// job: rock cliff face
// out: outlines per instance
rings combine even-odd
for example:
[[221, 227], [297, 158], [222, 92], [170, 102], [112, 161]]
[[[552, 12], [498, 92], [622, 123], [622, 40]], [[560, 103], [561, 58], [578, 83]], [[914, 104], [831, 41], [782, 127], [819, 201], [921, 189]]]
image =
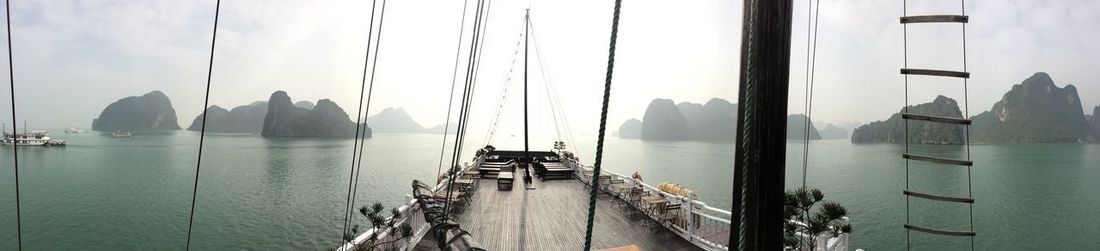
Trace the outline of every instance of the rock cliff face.
[[704, 141], [723, 142], [733, 142], [736, 136], [737, 116], [737, 105], [723, 99], [713, 98], [704, 105], [698, 120], [692, 120], [688, 123], [693, 125], [695, 139]]
[[[787, 123], [787, 139], [796, 140], [803, 140], [807, 137], [806, 133], [807, 117], [801, 114], [794, 114], [788, 116]], [[810, 121], [809, 126], [809, 136], [808, 134], [810, 140], [818, 140], [822, 139], [821, 135]]]
[[[353, 137], [356, 132], [356, 125], [349, 118], [344, 110], [328, 99], [319, 100], [313, 109], [307, 109], [296, 106], [285, 91], [275, 91], [268, 101], [268, 108], [263, 122], [262, 136], [283, 137]], [[365, 132], [366, 138], [371, 136], [370, 130], [368, 127]]]
[[629, 119], [622, 124], [619, 128], [618, 133], [620, 138], [627, 139], [640, 139], [641, 137], [642, 126], [642, 122], [636, 119]]
[[1092, 143], [1100, 143], [1100, 104], [1094, 108], [1094, 109], [1090, 118], [1091, 122], [1090, 122], [1092, 129]]
[[1056, 143], [1075, 143], [1088, 141], [1090, 126], [1084, 115], [1081, 102], [1076, 89], [1073, 85], [1067, 85], [1063, 88], [1057, 87], [1047, 73], [1036, 73], [1007, 92], [1000, 101], [994, 104], [991, 110], [972, 117], [973, 123], [972, 129], [974, 141], [989, 143], [1026, 143], [1033, 142]]
[[[241, 133], [258, 134], [262, 132], [264, 120], [267, 112], [268, 106], [267, 102], [259, 101], [245, 106], [240, 106], [228, 111], [218, 106], [212, 106], [206, 110], [208, 122], [206, 124], [206, 131], [220, 133]], [[202, 113], [194, 119], [187, 130], [196, 131], [200, 131], [203, 120]]]
[[423, 127], [412, 119], [410, 115], [402, 108], [397, 108], [389, 107], [378, 113], [367, 118], [367, 123], [371, 125], [373, 132], [386, 133], [423, 133], [429, 130]]
[[[909, 121], [909, 142], [921, 144], [964, 144], [964, 126], [922, 121]], [[874, 122], [861, 126], [854, 130], [851, 139], [852, 143], [876, 143], [880, 142], [891, 143], [903, 143], [905, 139], [905, 123], [899, 111], [886, 120]], [[955, 100], [943, 96], [939, 96], [932, 102], [909, 107], [908, 113], [961, 118], [962, 114]]]
[[159, 91], [154, 91], [144, 95], [127, 97], [108, 105], [101, 113], [99, 117], [93, 120], [92, 125], [92, 129], [98, 131], [114, 131], [118, 130], [129, 131], [164, 130], [180, 130], [176, 115], [169, 98], [163, 93]]
[[685, 140], [690, 138], [689, 129], [686, 119], [672, 100], [664, 99], [654, 99], [647, 108], [642, 121], [642, 131], [641, 138], [644, 140]]

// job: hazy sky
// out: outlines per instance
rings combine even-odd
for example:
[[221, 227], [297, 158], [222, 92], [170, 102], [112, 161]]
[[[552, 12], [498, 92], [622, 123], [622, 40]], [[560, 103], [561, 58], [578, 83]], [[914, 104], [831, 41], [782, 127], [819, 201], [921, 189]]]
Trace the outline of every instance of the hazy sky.
[[[202, 110], [215, 1], [45, 1], [11, 1], [17, 116], [35, 128], [87, 127], [106, 105], [120, 98], [162, 89], [171, 99], [183, 128]], [[295, 101], [330, 98], [356, 117], [371, 1], [312, 1], [224, 0], [222, 4], [209, 103], [229, 108], [265, 99], [275, 90], [286, 90]], [[714, 97], [736, 100], [738, 77], [741, 17], [741, 1], [685, 1], [625, 0], [623, 4], [608, 132], [616, 130], [623, 120], [641, 117], [651, 98], [664, 98], [702, 103]], [[523, 9], [529, 7], [549, 77], [557, 87], [575, 133], [595, 133], [604, 78], [612, 0], [493, 1], [470, 131], [486, 131], [510, 70], [513, 66], [502, 126], [503, 135], [520, 132], [522, 62], [510, 65], [523, 27]], [[972, 1], [965, 7], [972, 20], [967, 27], [971, 115], [988, 109], [1012, 86], [1039, 70], [1050, 73], [1058, 85], [1076, 84], [1087, 112], [1100, 101], [1100, 35], [1093, 26], [1100, 21], [1100, 1], [1020, 1]], [[897, 73], [902, 64], [901, 1], [860, 1], [822, 0], [814, 101], [814, 121], [842, 122], [880, 120], [899, 110], [903, 102], [902, 77]], [[389, 1], [387, 5], [370, 115], [389, 107], [403, 107], [425, 127], [443, 123], [451, 84], [463, 1]], [[958, 25], [920, 24], [909, 26], [909, 54], [911, 67], [962, 69], [961, 30]], [[790, 113], [803, 113], [807, 1], [796, 1], [792, 52]], [[533, 45], [530, 50], [530, 93], [533, 131], [541, 133], [554, 131], [541, 70]], [[929, 102], [936, 93], [962, 99], [962, 81], [918, 78], [911, 80], [911, 103]], [[959, 13], [959, 1], [911, 1], [910, 14]], [[0, 89], [0, 116], [10, 125], [10, 92], [6, 76]], [[0, 74], [8, 74], [6, 60]]]

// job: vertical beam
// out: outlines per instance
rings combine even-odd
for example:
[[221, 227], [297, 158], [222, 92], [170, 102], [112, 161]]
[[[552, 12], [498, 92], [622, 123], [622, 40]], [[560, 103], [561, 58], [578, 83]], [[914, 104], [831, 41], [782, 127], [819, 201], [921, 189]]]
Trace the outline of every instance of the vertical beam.
[[530, 170], [531, 158], [529, 152], [529, 138], [528, 115], [528, 52], [529, 36], [528, 32], [529, 22], [529, 9], [527, 9], [524, 21], [524, 100], [524, 161], [520, 162], [523, 166], [524, 172], [524, 183], [531, 183], [532, 179], [530, 175]]
[[792, 19], [792, 0], [745, 0], [743, 22], [738, 115], [736, 150], [736, 158], [733, 181], [733, 222], [738, 225], [732, 229], [730, 244], [738, 250], [783, 250], [783, 211], [786, 138], [786, 126]]

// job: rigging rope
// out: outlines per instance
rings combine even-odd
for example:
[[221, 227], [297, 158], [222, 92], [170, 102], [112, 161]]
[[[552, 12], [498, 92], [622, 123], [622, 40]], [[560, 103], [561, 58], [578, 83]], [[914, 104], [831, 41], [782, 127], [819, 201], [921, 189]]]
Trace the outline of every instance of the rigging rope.
[[[564, 126], [562, 129], [566, 136], [572, 146], [577, 147], [570, 127], [567, 118], [568, 118], [564, 112], [564, 107], [561, 102], [560, 96], [558, 94], [556, 85], [552, 78], [553, 75], [549, 73], [548, 67], [543, 58], [544, 58], [541, 53], [541, 48], [538, 35], [534, 28], [533, 19], [529, 24], [531, 27], [531, 35], [533, 38], [534, 44], [536, 51], [536, 55], [539, 59], [540, 64], [540, 68], [543, 73], [544, 82], [548, 85], [548, 95], [553, 95], [553, 100], [556, 104], [558, 108], [556, 112], [557, 112], [561, 121]], [[555, 105], [552, 101], [551, 106]]]
[[205, 127], [207, 120], [207, 112], [205, 111], [209, 105], [210, 88], [211, 84], [213, 64], [214, 60], [218, 19], [220, 12], [220, 0], [217, 0], [215, 10], [210, 53], [208, 65], [208, 71], [202, 116], [203, 118], [200, 128], [200, 139], [198, 149], [192, 197], [188, 227], [186, 246], [186, 250], [190, 250], [190, 246], [194, 220], [194, 214], [197, 198], [197, 192], [201, 163], [205, 133]]
[[[535, 44], [536, 56], [538, 59], [540, 72], [543, 82], [546, 93], [547, 100], [552, 113], [552, 117], [555, 128], [556, 138], [558, 142], [562, 140], [561, 134], [561, 130], [558, 117], [559, 113], [558, 109], [555, 109], [555, 104], [552, 98], [550, 84], [546, 71], [546, 67], [541, 54], [540, 49], [536, 40]], [[533, 25], [531, 25], [529, 21], [527, 26], [531, 28], [530, 29], [531, 36], [534, 36], [534, 30]]]
[[495, 132], [496, 132], [500, 117], [503, 112], [503, 106], [505, 102], [510, 81], [515, 68], [515, 62], [518, 57], [519, 47], [522, 41], [523, 33], [521, 32], [517, 37], [511, 62], [509, 69], [505, 74], [502, 86], [501, 96], [497, 103], [494, 114], [490, 121], [489, 131], [485, 136], [483, 145], [489, 145], [495, 137]]
[[[5, 0], [6, 16], [7, 37], [8, 47], [9, 77], [11, 94], [11, 107], [13, 127], [13, 137], [17, 130], [16, 108], [14, 82], [14, 77], [11, 32], [11, 23], [10, 0]], [[15, 142], [13, 138], [13, 147], [14, 177], [16, 197], [16, 209], [17, 231], [17, 241], [19, 250], [22, 250], [21, 233], [21, 206], [20, 187], [18, 163], [18, 151], [17, 142]]]
[[468, 1], [464, 0], [462, 16], [459, 26], [460, 31], [458, 36], [453, 70], [452, 77], [452, 83], [450, 91], [446, 116], [444, 123], [444, 130], [443, 134], [438, 167], [437, 168], [437, 173], [435, 177], [438, 185], [440, 180], [438, 178], [441, 173], [441, 169], [443, 162], [443, 158], [445, 154], [446, 144], [450, 121], [453, 101], [454, 101], [454, 92], [457, 81], [457, 72], [461, 49], [461, 43], [464, 32], [464, 26], [466, 18]]
[[[908, 24], [903, 24], [903, 67], [908, 69], [907, 48], [907, 28]], [[904, 74], [904, 101], [903, 112], [908, 113], [909, 104], [908, 93], [909, 87], [908, 74]], [[909, 120], [902, 119], [904, 120], [904, 136], [905, 152], [908, 153], [910, 149], [909, 144]], [[910, 169], [909, 160], [905, 159], [905, 181], [906, 190], [910, 190], [909, 177]], [[909, 206], [910, 208], [910, 197], [905, 195], [906, 203], [906, 225], [911, 221]], [[906, 232], [907, 246], [907, 250], [911, 250], [911, 231], [907, 229]], [[907, 0], [903, 0], [903, 16], [907, 16]]]
[[[378, 58], [380, 50], [379, 49], [382, 40], [382, 30], [387, 1], [383, 0], [379, 17], [378, 34], [375, 43], [375, 56], [371, 64], [372, 65], [370, 81], [367, 95], [366, 106], [363, 108], [365, 113], [369, 112], [369, 108], [371, 104], [374, 80], [376, 72]], [[351, 201], [353, 206], [357, 196], [359, 179], [360, 175], [359, 174], [363, 168], [362, 161], [364, 154], [365, 143], [366, 139], [364, 134], [360, 142], [358, 161], [359, 168], [356, 170], [354, 187], [352, 193]]]
[[[820, 0], [813, 3], [814, 0], [809, 0], [807, 22], [807, 47], [806, 78], [806, 91], [807, 89], [805, 109], [806, 117], [804, 128], [804, 148], [802, 178], [802, 187], [805, 188], [807, 181], [810, 133], [810, 127], [812, 123], [812, 113], [813, 91], [816, 67], [816, 50], [820, 9]], [[812, 25], [812, 48], [811, 45], [811, 32], [810, 28], [811, 24], [810, 20], [811, 16], [813, 20]], [[814, 14], [810, 14], [809, 11], [814, 11]], [[816, 10], [811, 7], [816, 7]]]
[[356, 157], [360, 155], [360, 136], [365, 136], [366, 126], [362, 119], [366, 111], [363, 110], [363, 101], [366, 88], [366, 83], [368, 64], [370, 61], [370, 44], [373, 39], [374, 16], [377, 0], [372, 1], [370, 20], [368, 26], [368, 36], [366, 42], [361, 83], [361, 89], [358, 108], [357, 106], [356, 132], [353, 141], [353, 147], [346, 201], [343, 223], [343, 228], [340, 234], [340, 238], [341, 244], [350, 241], [349, 238], [355, 238], [348, 235], [348, 228], [351, 228], [351, 220], [353, 212], [353, 184], [357, 183], [358, 169], [361, 168], [357, 166]]
[[[962, 29], [963, 71], [968, 72], [967, 66], [966, 39], [966, 23], [962, 23]], [[965, 118], [970, 118], [968, 100], [969, 102], [968, 89], [968, 78], [963, 78], [964, 86], [964, 113]], [[966, 149], [967, 159], [971, 161], [971, 155], [970, 132], [969, 134], [970, 125], [968, 124], [963, 128], [966, 135]], [[971, 173], [972, 165], [967, 168], [967, 173], [968, 183], [967, 181], [968, 194], [970, 198], [974, 198], [972, 186], [972, 177]], [[973, 203], [969, 205], [970, 223], [970, 231], [974, 231]], [[966, 0], [960, 0], [961, 4], [961, 15], [966, 15], [965, 6]], [[975, 236], [971, 236], [971, 250], [975, 250]]]
[[[466, 79], [460, 110], [459, 118], [458, 131], [456, 135], [455, 145], [453, 149], [452, 161], [449, 168], [455, 167], [460, 158], [459, 154], [463, 145], [469, 116], [469, 106], [474, 82], [475, 65], [477, 61], [479, 49], [478, 42], [482, 34], [482, 17], [485, 11], [485, 0], [478, 0], [478, 5], [473, 29], [474, 33], [471, 39], [471, 51], [468, 59]], [[454, 177], [456, 173], [449, 172], [446, 197], [445, 198], [444, 212], [449, 212], [453, 190]]]
[[613, 73], [615, 52], [621, 5], [621, 0], [615, 0], [608, 58], [608, 63], [605, 80], [603, 99], [598, 138], [592, 181], [586, 230], [584, 246], [585, 251], [591, 250], [591, 243], [599, 183], [598, 178], [600, 174], [602, 163], [603, 148], [605, 135], [607, 118]]

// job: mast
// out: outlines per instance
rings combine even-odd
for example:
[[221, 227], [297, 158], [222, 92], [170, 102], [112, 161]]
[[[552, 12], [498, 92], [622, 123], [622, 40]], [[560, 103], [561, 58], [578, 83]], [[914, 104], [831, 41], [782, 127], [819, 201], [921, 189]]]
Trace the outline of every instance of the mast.
[[[530, 165], [531, 159], [529, 152], [529, 138], [528, 115], [528, 52], [529, 36], [528, 32], [529, 22], [529, 9], [526, 10], [524, 25], [524, 90], [524, 156], [526, 164], [525, 167]], [[525, 168], [525, 181], [530, 183], [530, 176]]]
[[736, 150], [732, 195], [733, 199], [730, 242], [730, 250], [783, 250], [784, 168], [786, 148], [786, 119], [789, 82], [792, 9], [792, 0], [745, 0], [744, 5], [741, 52], [741, 75], [740, 79]]

